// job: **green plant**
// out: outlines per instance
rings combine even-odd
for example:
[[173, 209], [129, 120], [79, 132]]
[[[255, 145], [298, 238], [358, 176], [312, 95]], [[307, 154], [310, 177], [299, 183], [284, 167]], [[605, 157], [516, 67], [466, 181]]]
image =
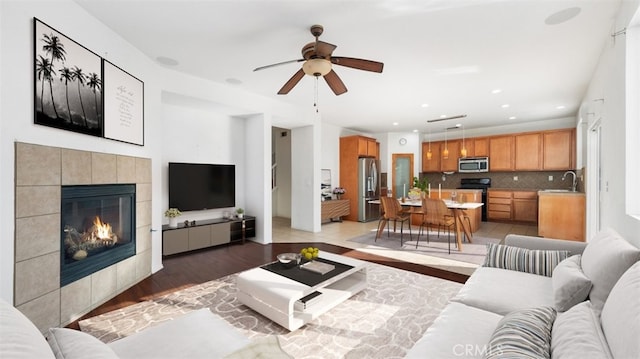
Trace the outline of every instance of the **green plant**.
[[169, 218], [173, 218], [182, 215], [182, 213], [176, 208], [169, 208], [169, 209], [165, 211], [164, 215]]
[[421, 191], [426, 192], [427, 190], [428, 184], [429, 182], [427, 178], [425, 177], [421, 180], [417, 177], [413, 177], [413, 187], [415, 188], [419, 188]]
[[244, 213], [244, 209], [242, 208], [237, 208], [236, 211], [237, 214], [242, 214]]

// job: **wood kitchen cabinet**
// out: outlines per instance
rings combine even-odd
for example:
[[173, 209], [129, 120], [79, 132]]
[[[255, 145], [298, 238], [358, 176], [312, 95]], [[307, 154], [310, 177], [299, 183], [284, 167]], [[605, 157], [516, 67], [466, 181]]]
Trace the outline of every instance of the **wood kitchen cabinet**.
[[379, 145], [374, 138], [356, 135], [357, 136], [346, 136], [340, 138], [340, 180], [339, 185], [347, 191], [341, 198], [349, 201], [349, 214], [343, 217], [343, 219], [354, 221], [358, 221], [358, 159], [362, 157], [374, 158], [378, 159]]
[[474, 138], [466, 139], [468, 152], [468, 157], [485, 157], [489, 156], [489, 141], [487, 137], [483, 137], [481, 138]]
[[514, 136], [515, 158], [514, 169], [517, 171], [523, 171], [538, 170], [542, 169], [542, 135], [539, 133], [528, 133], [526, 134], [519, 134]]
[[487, 210], [487, 220], [505, 220], [510, 221], [512, 217], [511, 211], [512, 211], [511, 205], [512, 203], [512, 192], [507, 190], [489, 190], [487, 196], [488, 207]]
[[512, 210], [512, 220], [519, 222], [537, 223], [538, 215], [538, 198], [537, 191], [513, 191]]
[[444, 148], [448, 148], [449, 154], [447, 158], [442, 157], [441, 161], [440, 172], [458, 172], [458, 159], [460, 156], [461, 140], [453, 140], [451, 141], [447, 141], [446, 144], [441, 147], [441, 156], [443, 156]]
[[[440, 172], [441, 162], [441, 155], [440, 150], [441, 142], [431, 142], [431, 145], [427, 142], [422, 144], [422, 172]], [[432, 157], [430, 160], [426, 157], [430, 146], [431, 149]]]
[[490, 171], [512, 171], [514, 168], [514, 136], [510, 135], [506, 136], [497, 136], [489, 138], [489, 167]]
[[575, 129], [565, 129], [563, 130], [549, 131], [543, 132], [542, 137], [543, 135], [543, 157], [542, 170], [570, 170], [575, 168]]
[[586, 221], [586, 199], [584, 193], [558, 193], [539, 191], [539, 206], [538, 235], [542, 237], [580, 241], [585, 241]]

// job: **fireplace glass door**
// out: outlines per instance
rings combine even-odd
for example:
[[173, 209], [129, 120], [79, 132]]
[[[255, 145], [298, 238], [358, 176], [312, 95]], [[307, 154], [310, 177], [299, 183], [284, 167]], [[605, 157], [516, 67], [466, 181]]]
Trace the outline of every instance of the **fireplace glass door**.
[[61, 223], [61, 286], [65, 285], [104, 268], [114, 264], [135, 254], [135, 184], [115, 184], [111, 185], [62, 186]]

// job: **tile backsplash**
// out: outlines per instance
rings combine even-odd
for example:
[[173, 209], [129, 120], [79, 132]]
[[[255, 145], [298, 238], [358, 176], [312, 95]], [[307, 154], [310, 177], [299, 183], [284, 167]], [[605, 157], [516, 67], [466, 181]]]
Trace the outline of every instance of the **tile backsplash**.
[[[442, 173], [420, 173], [421, 178], [426, 176], [433, 187], [441, 184], [443, 188], [455, 188], [459, 187], [462, 178], [491, 178], [491, 188], [495, 189], [499, 188], [508, 189], [570, 189], [572, 180], [570, 174], [563, 182], [562, 177], [566, 171], [522, 171], [520, 172], [499, 172], [477, 173], [455, 173], [450, 175], [446, 175]], [[582, 171], [576, 171], [578, 183], [577, 186], [578, 191], [583, 191], [584, 187], [584, 183], [581, 179]], [[551, 176], [552, 180], [548, 180]]]

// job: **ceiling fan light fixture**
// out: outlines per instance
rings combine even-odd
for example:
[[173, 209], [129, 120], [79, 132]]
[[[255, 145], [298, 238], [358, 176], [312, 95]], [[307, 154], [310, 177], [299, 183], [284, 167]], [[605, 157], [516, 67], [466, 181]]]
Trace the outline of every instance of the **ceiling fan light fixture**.
[[304, 73], [311, 76], [324, 76], [330, 72], [332, 68], [332, 65], [330, 61], [325, 59], [308, 59], [302, 66]]

